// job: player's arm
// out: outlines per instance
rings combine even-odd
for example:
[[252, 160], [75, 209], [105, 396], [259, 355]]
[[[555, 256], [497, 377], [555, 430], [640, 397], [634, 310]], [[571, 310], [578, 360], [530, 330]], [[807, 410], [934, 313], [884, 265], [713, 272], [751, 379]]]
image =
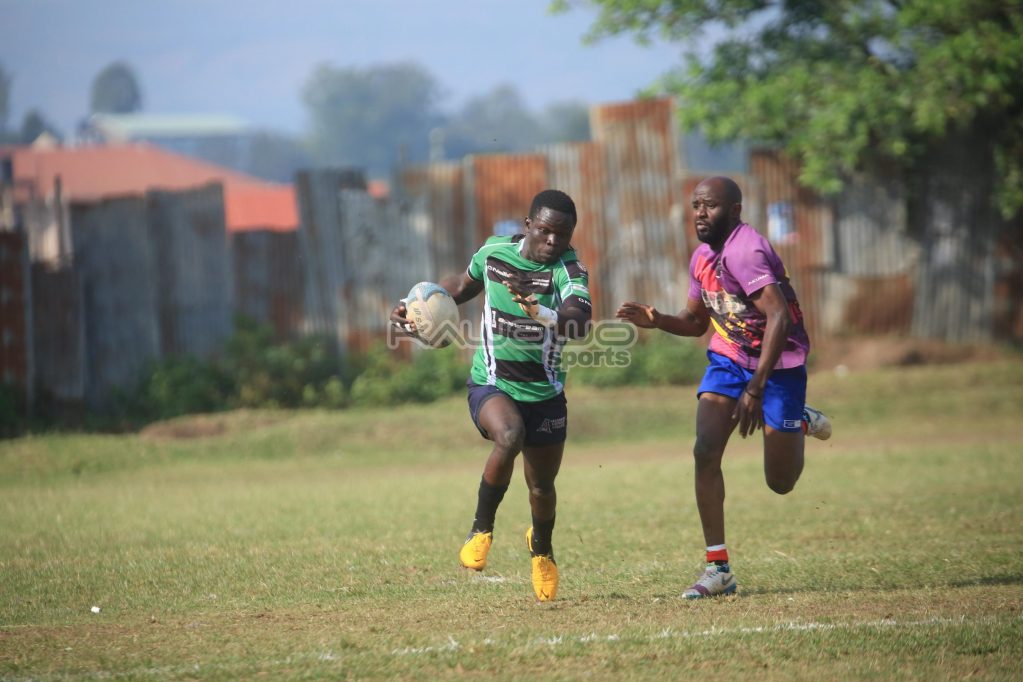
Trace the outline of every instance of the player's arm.
[[484, 289], [484, 282], [472, 278], [467, 271], [457, 275], [453, 275], [443, 279], [438, 283], [450, 294], [457, 304], [461, 304], [474, 298]]
[[590, 329], [592, 318], [592, 309], [590, 303], [587, 299], [576, 296], [571, 296], [567, 299], [555, 310], [540, 304], [535, 294], [531, 293], [525, 294], [518, 291], [510, 284], [505, 284], [514, 300], [526, 315], [550, 328], [556, 328], [557, 335], [571, 339], [585, 338]]
[[753, 303], [766, 319], [765, 329], [758, 366], [748, 384], [747, 389], [762, 395], [762, 390], [781, 355], [792, 327], [792, 320], [787, 302], [779, 286], [773, 282], [756, 292], [750, 297]]
[[733, 417], [739, 420], [739, 433], [744, 438], [763, 426], [763, 396], [766, 383], [781, 355], [792, 326], [792, 321], [787, 301], [777, 283], [770, 283], [750, 296], [754, 305], [766, 318], [765, 330], [758, 365], [737, 404]]
[[638, 327], [650, 329], [659, 329], [674, 335], [698, 337], [703, 335], [709, 327], [709, 312], [701, 299], [689, 298], [686, 306], [676, 315], [662, 313], [652, 306], [640, 303], [630, 302], [623, 303], [616, 313], [616, 318], [625, 320], [632, 323]]
[[592, 307], [588, 299], [572, 296], [561, 304], [557, 311], [558, 315], [557, 331], [560, 336], [571, 339], [578, 339], [583, 338], [589, 333], [592, 322]]

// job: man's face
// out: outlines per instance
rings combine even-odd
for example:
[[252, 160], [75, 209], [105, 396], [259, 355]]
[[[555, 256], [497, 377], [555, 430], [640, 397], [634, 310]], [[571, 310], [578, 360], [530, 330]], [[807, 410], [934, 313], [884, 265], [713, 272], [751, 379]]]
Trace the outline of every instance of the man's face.
[[547, 208], [541, 208], [535, 217], [525, 219], [525, 233], [523, 255], [530, 260], [541, 263], [555, 263], [569, 247], [575, 224], [571, 215]]
[[726, 190], [723, 184], [712, 180], [700, 183], [693, 192], [692, 203], [696, 233], [699, 240], [712, 246], [718, 247], [722, 244], [737, 220], [733, 210], [736, 205], [729, 202]]

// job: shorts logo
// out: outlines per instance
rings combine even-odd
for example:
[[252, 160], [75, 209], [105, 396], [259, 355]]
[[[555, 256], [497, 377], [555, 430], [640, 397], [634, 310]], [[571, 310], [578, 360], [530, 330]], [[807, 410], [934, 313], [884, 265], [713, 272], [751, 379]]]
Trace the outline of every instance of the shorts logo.
[[541, 425], [537, 429], [538, 432], [551, 433], [555, 430], [563, 430], [566, 426], [567, 417], [560, 417], [562, 418], [553, 419], [545, 418]]
[[783, 420], [783, 428], [800, 428], [801, 424], [800, 420]]

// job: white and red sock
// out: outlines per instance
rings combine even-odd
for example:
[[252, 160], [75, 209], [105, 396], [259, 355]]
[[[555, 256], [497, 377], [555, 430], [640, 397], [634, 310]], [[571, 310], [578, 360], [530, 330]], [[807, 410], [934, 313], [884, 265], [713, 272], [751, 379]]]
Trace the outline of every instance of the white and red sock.
[[706, 560], [708, 564], [716, 564], [718, 565], [727, 564], [729, 560], [727, 549], [725, 544], [720, 544], [718, 545], [707, 546], [706, 551]]

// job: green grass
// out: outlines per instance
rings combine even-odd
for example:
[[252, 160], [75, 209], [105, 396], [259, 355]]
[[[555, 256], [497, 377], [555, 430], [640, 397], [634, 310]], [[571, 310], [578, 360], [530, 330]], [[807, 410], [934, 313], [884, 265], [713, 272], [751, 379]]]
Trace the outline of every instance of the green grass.
[[529, 521], [524, 485], [517, 475], [500, 513], [488, 570], [478, 576], [456, 568], [456, 553], [474, 510], [476, 487], [487, 448], [467, 419], [464, 397], [424, 406], [336, 412], [242, 412], [179, 420], [134, 436], [40, 435], [0, 443], [0, 679], [123, 677], [130, 679], [321, 678], [559, 677], [568, 678], [946, 679], [964, 677], [1020, 679], [1023, 668], [1023, 365], [1012, 361], [811, 377], [810, 398], [836, 422], [833, 440], [809, 443], [806, 472], [793, 494], [776, 496], [764, 485], [758, 439], [733, 441], [725, 459], [730, 551], [741, 591], [736, 597], [690, 604], [678, 596], [701, 569], [702, 542], [692, 494], [691, 445], [696, 401], [691, 388], [574, 389], [570, 396], [570, 441], [559, 483], [559, 512], [555, 540], [562, 580], [557, 602], [537, 605], [532, 597], [522, 534]]

